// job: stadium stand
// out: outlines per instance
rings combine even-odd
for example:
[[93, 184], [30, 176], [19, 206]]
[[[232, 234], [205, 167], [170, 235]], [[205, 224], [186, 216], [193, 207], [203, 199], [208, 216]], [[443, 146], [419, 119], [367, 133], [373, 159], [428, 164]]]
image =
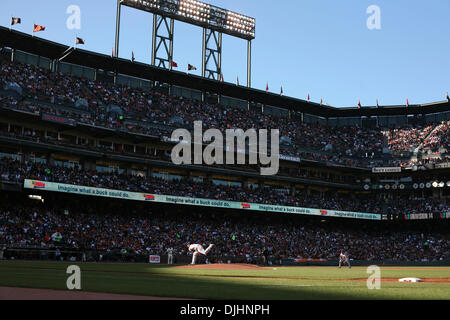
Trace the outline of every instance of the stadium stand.
[[[302, 108], [290, 108], [291, 98], [265, 95], [272, 105], [261, 104], [261, 94], [252, 89], [233, 88], [231, 97], [219, 101], [211, 88], [220, 90], [229, 85], [204, 82], [204, 92], [199, 94], [197, 82], [181, 87], [146, 78], [138, 79], [121, 73], [122, 82], [115, 80], [108, 71], [119, 66], [133, 74], [135, 65], [81, 51], [72, 54], [89, 64], [93, 61], [111, 69], [100, 71], [81, 64], [61, 63], [51, 67], [44, 55], [58, 44], [43, 49], [40, 39], [32, 39], [41, 44], [29, 50], [42, 50], [43, 57], [18, 51], [14, 60], [4, 49], [0, 56], [0, 245], [7, 259], [81, 259], [87, 252], [88, 260], [145, 262], [149, 254], [164, 255], [171, 246], [182, 263], [186, 257], [185, 245], [189, 242], [215, 243], [214, 260], [259, 263], [264, 246], [268, 248], [272, 262], [287, 259], [336, 259], [340, 250], [348, 250], [354, 260], [402, 262], [441, 262], [449, 259], [448, 217], [450, 213], [450, 140], [449, 135], [450, 115], [448, 102], [405, 108], [391, 107], [362, 110], [344, 109], [339, 111], [327, 106], [298, 102]], [[259, 176], [260, 165], [174, 165], [170, 160], [171, 134], [177, 128], [193, 129], [193, 122], [199, 120], [207, 127], [223, 131], [236, 128], [280, 129], [282, 155], [279, 174], [271, 177]], [[58, 196], [51, 192], [24, 189], [25, 179], [89, 187], [163, 195], [269, 205], [376, 214], [380, 222], [322, 216], [312, 217], [290, 214], [258, 213], [146, 203], [63, 194]], [[189, 83], [190, 76], [170, 73], [178, 83]], [[158, 78], [167, 71], [151, 69]], [[241, 104], [243, 95], [250, 99]], [[143, 65], [142, 75], [149, 71]], [[31, 194], [40, 200], [28, 199]]]

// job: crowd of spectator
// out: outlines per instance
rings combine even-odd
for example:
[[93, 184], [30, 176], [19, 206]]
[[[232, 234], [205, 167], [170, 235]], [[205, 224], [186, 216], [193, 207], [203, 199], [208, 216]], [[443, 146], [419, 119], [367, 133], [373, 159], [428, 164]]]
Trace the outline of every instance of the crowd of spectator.
[[448, 231], [423, 229], [419, 231], [398, 229], [392, 230], [387, 226], [361, 223], [357, 225], [330, 221], [325, 223], [314, 220], [267, 216], [241, 215], [228, 215], [223, 213], [187, 212], [155, 211], [118, 203], [109, 204], [84, 202], [74, 205], [56, 202], [50, 204], [42, 205], [2, 203], [0, 207], [0, 246], [13, 247], [34, 247], [48, 249], [56, 248], [98, 252], [106, 255], [112, 252], [125, 252], [130, 254], [145, 255], [153, 254], [166, 255], [168, 248], [173, 248], [176, 256], [188, 255], [186, 245], [190, 243], [216, 244], [211, 256], [226, 262], [228, 258], [238, 258], [245, 262], [253, 261], [262, 255], [262, 251], [267, 248], [272, 259], [292, 258], [336, 260], [340, 250], [346, 250], [352, 259], [361, 260], [430, 261], [441, 261], [449, 258], [449, 242]]
[[291, 190], [284, 189], [280, 190], [274, 187], [232, 186], [217, 185], [210, 181], [196, 181], [187, 178], [172, 181], [162, 178], [131, 175], [125, 173], [104, 173], [86, 170], [79, 167], [68, 168], [33, 162], [24, 162], [5, 158], [0, 160], [0, 178], [4, 181], [23, 183], [24, 179], [28, 179], [100, 188], [164, 195], [253, 203], [333, 210], [374, 213], [386, 213], [397, 212], [409, 213], [444, 212], [450, 210], [450, 206], [443, 201], [433, 200], [428, 201], [407, 199], [396, 203], [396, 208], [388, 201], [380, 198], [368, 197], [347, 197], [331, 191], [327, 193], [314, 193], [299, 189], [293, 195]]
[[67, 74], [51, 72], [45, 69], [34, 66], [8, 62], [1, 65], [0, 72], [0, 82], [14, 82], [24, 89], [26, 99], [19, 101], [9, 97], [0, 98], [1, 105], [33, 112], [43, 112], [61, 115], [74, 119], [80, 122], [109, 128], [125, 130], [137, 133], [161, 136], [170, 136], [174, 128], [183, 127], [192, 129], [194, 121], [203, 121], [204, 128], [216, 128], [223, 130], [235, 128], [250, 129], [280, 129], [280, 135], [290, 139], [292, 146], [283, 148], [283, 152], [289, 155], [306, 156], [312, 159], [347, 165], [366, 166], [372, 167], [382, 164], [392, 165], [396, 163], [404, 163], [396, 159], [380, 159], [384, 147], [389, 148], [393, 151], [410, 151], [422, 145], [435, 150], [437, 146], [447, 148], [449, 144], [447, 124], [425, 126], [394, 128], [385, 131], [354, 126], [333, 127], [319, 124], [302, 122], [298, 116], [286, 117], [265, 114], [260, 111], [226, 107], [215, 104], [203, 103], [197, 100], [167, 95], [155, 89], [146, 90], [105, 82], [96, 81]]
[[431, 135], [428, 136], [423, 143], [423, 150], [429, 150], [432, 152], [440, 152], [441, 147], [445, 153], [450, 150], [450, 121], [443, 121], [441, 124], [435, 127]]
[[385, 136], [388, 138], [388, 144], [390, 149], [394, 151], [413, 151], [412, 148], [420, 146], [428, 136], [434, 129], [434, 125], [430, 125], [423, 127], [419, 125], [413, 126], [405, 126], [397, 128], [393, 128], [384, 132]]

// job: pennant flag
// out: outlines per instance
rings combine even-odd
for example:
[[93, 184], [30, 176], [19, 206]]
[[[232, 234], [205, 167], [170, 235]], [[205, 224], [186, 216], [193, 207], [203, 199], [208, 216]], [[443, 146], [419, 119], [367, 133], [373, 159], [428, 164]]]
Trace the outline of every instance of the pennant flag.
[[282, 96], [284, 92], [283, 91], [283, 87], [281, 86], [280, 96], [281, 94]]
[[112, 57], [114, 57], [114, 49], [112, 47], [111, 56]]
[[362, 106], [360, 100], [358, 102], [358, 107], [361, 108]]
[[240, 85], [239, 82], [239, 77], [237, 75], [237, 80], [236, 85], [239, 86]]
[[266, 88], [266, 92], [270, 91], [269, 90], [268, 82], [267, 81]]
[[308, 93], [307, 100], [309, 103], [310, 99], [310, 94]]
[[194, 66], [190, 64], [188, 64], [188, 71], [195, 70], [196, 70], [198, 69]]
[[134, 62], [135, 60], [134, 50], [133, 52], [132, 50], [132, 56], [131, 61]]
[[37, 32], [44, 31], [45, 29], [45, 27], [43, 26], [34, 24], [33, 32]]
[[450, 103], [450, 97], [448, 91], [447, 93], [447, 97], [446, 95], [447, 101], [449, 101]]
[[21, 24], [21, 18], [17, 18], [13, 17], [11, 21], [11, 26], [17, 24]]
[[379, 103], [377, 98], [376, 102], [376, 106], [379, 107]]
[[178, 68], [178, 64], [176, 62], [172, 61], [170, 63], [171, 68]]
[[84, 39], [77, 37], [76, 38], [76, 44], [80, 44], [84, 45], [85, 43]]
[[406, 104], [408, 107], [409, 105], [409, 99], [407, 97]]
[[320, 103], [321, 106], [323, 104], [323, 100], [321, 96]]

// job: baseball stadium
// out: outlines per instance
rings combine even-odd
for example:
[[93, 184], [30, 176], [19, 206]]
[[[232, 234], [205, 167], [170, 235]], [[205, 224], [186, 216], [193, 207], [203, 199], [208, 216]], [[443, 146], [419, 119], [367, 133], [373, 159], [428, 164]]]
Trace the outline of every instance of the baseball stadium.
[[[252, 44], [256, 37], [255, 19], [194, 0], [117, 0], [115, 46], [111, 55], [81, 49], [86, 39], [77, 37], [75, 47], [39, 37], [46, 27], [34, 24], [33, 35], [15, 30], [22, 18], [12, 17], [11, 27], [0, 26], [0, 299], [131, 299], [154, 300], [187, 299], [228, 300], [450, 300], [450, 97], [444, 93], [442, 101], [403, 105], [340, 107], [304, 100], [253, 88], [251, 84]], [[202, 121], [204, 131], [211, 128], [222, 134], [234, 129], [279, 130], [279, 146], [275, 147], [272, 138], [270, 151], [280, 165], [276, 175], [262, 175], [269, 163], [252, 163], [251, 142], [243, 138], [245, 151], [234, 147], [214, 148], [214, 155], [227, 154], [242, 160], [239, 164], [186, 162], [174, 164], [173, 147], [183, 145], [183, 155], [211, 151], [211, 140], [201, 136], [197, 144], [185, 145], [172, 135], [178, 128], [195, 134], [194, 121]], [[152, 63], [139, 62], [119, 56], [120, 30], [124, 6], [153, 16]], [[203, 54], [201, 75], [178, 71], [173, 52], [174, 20], [203, 28]], [[221, 63], [223, 34], [246, 42], [247, 85], [225, 82]], [[78, 266], [82, 277], [76, 290], [69, 290], [70, 266]]]

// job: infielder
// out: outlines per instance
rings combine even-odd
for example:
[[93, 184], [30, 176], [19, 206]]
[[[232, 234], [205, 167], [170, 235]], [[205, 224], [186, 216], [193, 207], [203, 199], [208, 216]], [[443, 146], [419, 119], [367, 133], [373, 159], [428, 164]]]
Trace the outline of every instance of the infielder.
[[341, 268], [342, 264], [343, 263], [347, 263], [347, 264], [350, 270], [351, 266], [349, 260], [348, 254], [343, 252], [342, 250], [339, 257], [339, 268]]
[[188, 244], [187, 246], [189, 251], [192, 252], [193, 252], [193, 256], [191, 265], [195, 265], [196, 261], [198, 255], [202, 254], [206, 256], [211, 250], [214, 246], [214, 244], [210, 244], [210, 246], [205, 250], [202, 245], [198, 244], [194, 244], [190, 245]]

